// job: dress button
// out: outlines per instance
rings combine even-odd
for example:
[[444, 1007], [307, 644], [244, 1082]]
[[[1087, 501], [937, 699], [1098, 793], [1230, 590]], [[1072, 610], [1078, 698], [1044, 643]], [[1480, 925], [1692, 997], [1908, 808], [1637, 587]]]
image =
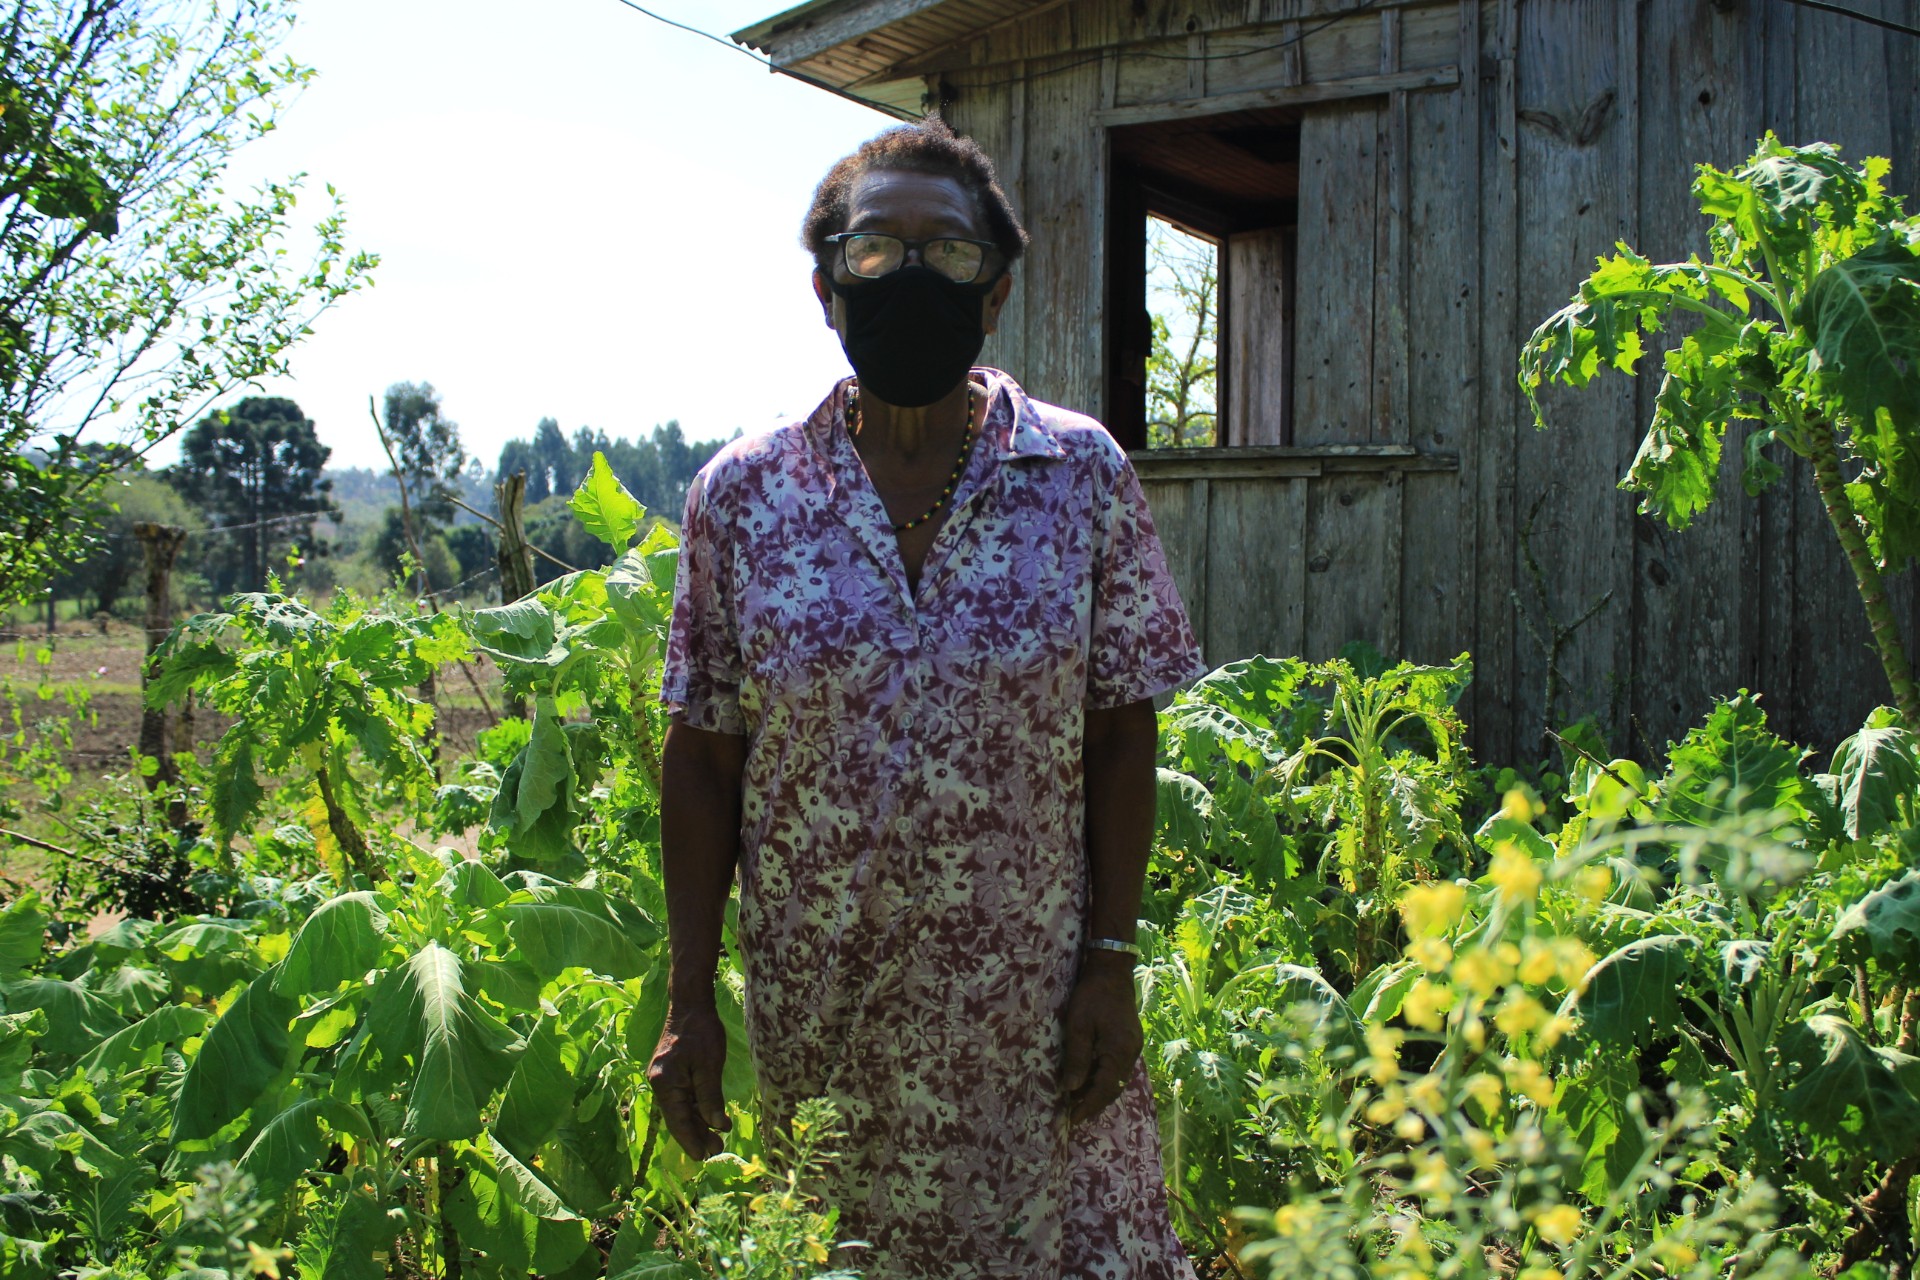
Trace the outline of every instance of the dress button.
[[897, 832], [902, 835], [909, 835], [913, 829], [913, 823], [911, 818], [903, 815], [895, 819], [894, 825]]
[[909, 711], [901, 716], [901, 723], [903, 728], [911, 728], [914, 723], [914, 715]]

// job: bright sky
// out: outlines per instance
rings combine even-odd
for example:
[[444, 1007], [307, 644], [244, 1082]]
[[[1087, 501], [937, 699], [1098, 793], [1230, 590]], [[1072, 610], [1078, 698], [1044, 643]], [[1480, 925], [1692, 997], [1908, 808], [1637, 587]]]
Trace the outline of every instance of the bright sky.
[[[351, 243], [382, 255], [373, 287], [342, 301], [292, 355], [292, 378], [264, 390], [296, 399], [333, 450], [332, 466], [385, 466], [366, 412], [367, 397], [402, 379], [433, 383], [472, 453], [492, 467], [503, 442], [554, 416], [569, 435], [582, 424], [629, 436], [676, 417], [693, 440], [758, 428], [808, 411], [847, 366], [812, 297], [797, 231], [813, 186], [835, 159], [892, 122], [880, 114], [769, 72], [739, 54], [652, 21], [612, 0], [309, 0], [285, 50], [321, 73], [272, 134], [242, 151], [232, 187], [305, 170], [315, 193], [331, 182], [347, 198]], [[789, 7], [780, 0], [651, 0], [647, 7], [722, 35]]]

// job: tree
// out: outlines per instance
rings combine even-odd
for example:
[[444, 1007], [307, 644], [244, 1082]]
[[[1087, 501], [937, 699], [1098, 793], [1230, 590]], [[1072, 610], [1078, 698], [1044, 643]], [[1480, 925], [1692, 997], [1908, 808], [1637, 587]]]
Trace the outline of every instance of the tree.
[[312, 76], [309, 70], [271, 55], [291, 19], [291, 0], [18, 0], [0, 28], [0, 606], [37, 593], [53, 569], [80, 559], [91, 532], [79, 515], [118, 466], [85, 454], [82, 433], [107, 426], [144, 454], [237, 387], [285, 371], [286, 356], [318, 312], [363, 283], [375, 259], [345, 250], [338, 198], [313, 228], [315, 248], [304, 262], [286, 244], [299, 182], [271, 183], [242, 198], [225, 193], [221, 177], [236, 149], [273, 128], [285, 99]]
[[383, 439], [405, 502], [422, 525], [418, 531], [423, 537], [429, 526], [449, 523], [455, 511], [452, 498], [461, 495], [467, 458], [457, 424], [446, 416], [434, 386], [424, 383], [397, 383], [386, 389], [381, 419]]
[[209, 557], [207, 575], [218, 591], [263, 589], [276, 549], [311, 540], [313, 519], [335, 513], [322, 472], [331, 450], [319, 442], [314, 425], [291, 399], [249, 396], [229, 410], [207, 415], [185, 435], [181, 462], [171, 472], [172, 483], [213, 521], [215, 535], [225, 527], [235, 541], [225, 553]]
[[1159, 219], [1149, 219], [1148, 280], [1160, 306], [1151, 315], [1153, 339], [1147, 366], [1147, 416], [1150, 447], [1204, 446], [1215, 443], [1217, 427], [1218, 250], [1210, 243], [1184, 234]]

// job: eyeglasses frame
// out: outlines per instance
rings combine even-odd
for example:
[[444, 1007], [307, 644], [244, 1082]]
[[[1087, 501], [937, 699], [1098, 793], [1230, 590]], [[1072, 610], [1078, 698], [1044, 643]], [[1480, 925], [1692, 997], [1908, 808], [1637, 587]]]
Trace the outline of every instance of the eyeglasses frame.
[[846, 231], [824, 237], [824, 243], [836, 245], [840, 252], [841, 264], [852, 278], [863, 280], [882, 279], [894, 272], [888, 272], [881, 276], [864, 276], [854, 271], [846, 256], [846, 245], [853, 238], [863, 236], [881, 236], [898, 241], [903, 245], [901, 267], [906, 265], [908, 251], [917, 249], [923, 251], [927, 245], [937, 241], [951, 241], [970, 244], [980, 247], [983, 251], [979, 268], [971, 279], [953, 282], [957, 284], [978, 284], [988, 273], [988, 255], [999, 250], [998, 242], [960, 236], [944, 235], [914, 240], [885, 232], [871, 231]]

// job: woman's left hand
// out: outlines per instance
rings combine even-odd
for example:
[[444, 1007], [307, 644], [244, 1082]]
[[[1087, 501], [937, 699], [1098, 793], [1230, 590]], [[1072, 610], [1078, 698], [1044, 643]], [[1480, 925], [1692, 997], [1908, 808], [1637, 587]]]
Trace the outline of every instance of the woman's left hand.
[[1145, 1040], [1137, 1009], [1131, 956], [1096, 951], [1087, 955], [1065, 1008], [1065, 1045], [1059, 1085], [1074, 1125], [1097, 1116], [1119, 1097], [1132, 1075]]

